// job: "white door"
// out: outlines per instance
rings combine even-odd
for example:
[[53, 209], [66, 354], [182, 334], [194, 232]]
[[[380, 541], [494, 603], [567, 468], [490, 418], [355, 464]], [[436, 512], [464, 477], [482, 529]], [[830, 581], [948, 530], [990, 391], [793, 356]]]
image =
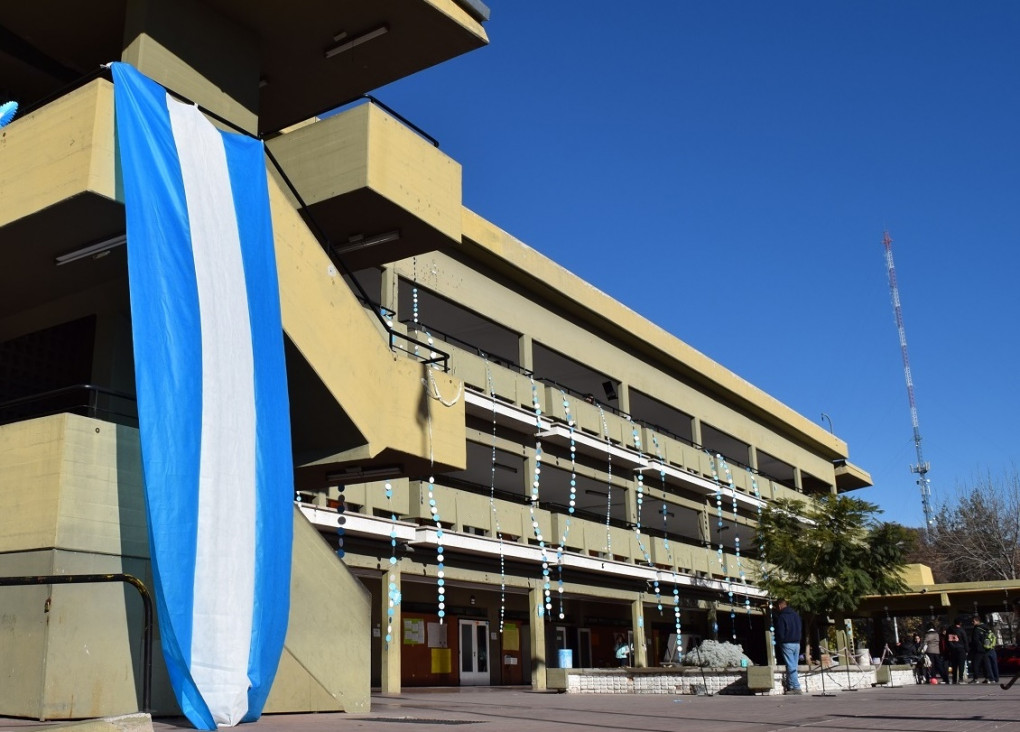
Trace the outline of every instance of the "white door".
[[490, 685], [488, 630], [489, 625], [487, 621], [460, 619], [459, 626], [460, 685]]

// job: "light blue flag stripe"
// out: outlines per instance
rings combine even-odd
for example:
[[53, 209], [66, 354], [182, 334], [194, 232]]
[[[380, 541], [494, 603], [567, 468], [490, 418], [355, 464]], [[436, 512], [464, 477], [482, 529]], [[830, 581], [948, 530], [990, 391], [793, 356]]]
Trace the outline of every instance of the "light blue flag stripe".
[[117, 129], [126, 203], [130, 284], [140, 425], [152, 559], [164, 655], [178, 701], [191, 722], [203, 730], [259, 718], [282, 652], [288, 614], [293, 482], [282, 332], [263, 150], [260, 141], [217, 131], [196, 108], [171, 100], [163, 89], [125, 64], [114, 64]]

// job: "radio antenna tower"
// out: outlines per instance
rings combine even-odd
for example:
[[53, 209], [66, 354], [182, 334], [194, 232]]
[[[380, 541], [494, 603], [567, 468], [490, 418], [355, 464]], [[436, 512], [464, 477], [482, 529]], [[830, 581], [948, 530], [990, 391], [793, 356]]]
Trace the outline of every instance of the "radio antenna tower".
[[892, 239], [886, 230], [882, 241], [888, 270], [888, 276], [902, 356], [913, 430], [913, 435], [917, 458], [917, 464], [910, 467], [911, 472], [918, 474], [917, 483], [920, 489], [925, 522], [925, 530], [926, 536], [933, 525], [930, 483], [927, 476], [930, 465], [923, 460], [922, 447], [922, 440], [920, 432], [915, 396], [901, 306], [892, 251]]

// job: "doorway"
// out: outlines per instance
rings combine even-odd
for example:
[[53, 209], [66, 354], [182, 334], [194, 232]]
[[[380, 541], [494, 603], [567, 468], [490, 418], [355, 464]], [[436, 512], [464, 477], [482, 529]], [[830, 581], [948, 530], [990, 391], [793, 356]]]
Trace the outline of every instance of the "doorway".
[[577, 666], [581, 668], [592, 668], [591, 649], [591, 631], [587, 628], [580, 628], [578, 631], [578, 655]]
[[460, 685], [490, 685], [488, 633], [489, 623], [483, 620], [472, 620], [460, 619], [459, 624], [459, 631]]

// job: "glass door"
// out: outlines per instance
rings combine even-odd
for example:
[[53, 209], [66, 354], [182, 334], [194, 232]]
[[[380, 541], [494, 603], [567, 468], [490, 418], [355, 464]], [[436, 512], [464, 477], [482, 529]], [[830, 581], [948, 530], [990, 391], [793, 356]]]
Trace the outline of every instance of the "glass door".
[[490, 678], [488, 648], [488, 629], [489, 625], [487, 621], [460, 619], [459, 627], [460, 685], [490, 685]]

